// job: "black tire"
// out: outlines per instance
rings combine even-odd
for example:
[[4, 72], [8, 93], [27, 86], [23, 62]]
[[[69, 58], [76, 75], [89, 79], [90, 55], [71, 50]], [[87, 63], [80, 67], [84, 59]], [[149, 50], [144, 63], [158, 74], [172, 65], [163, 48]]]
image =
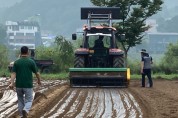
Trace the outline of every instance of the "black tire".
[[116, 68], [121, 68], [125, 67], [124, 56], [122, 55], [118, 56], [113, 57], [113, 67]]
[[44, 70], [43, 68], [43, 73], [48, 74], [50, 73], [50, 69], [49, 68], [45, 68]]
[[84, 57], [80, 56], [75, 56], [74, 64], [74, 68], [83, 68], [84, 66]]

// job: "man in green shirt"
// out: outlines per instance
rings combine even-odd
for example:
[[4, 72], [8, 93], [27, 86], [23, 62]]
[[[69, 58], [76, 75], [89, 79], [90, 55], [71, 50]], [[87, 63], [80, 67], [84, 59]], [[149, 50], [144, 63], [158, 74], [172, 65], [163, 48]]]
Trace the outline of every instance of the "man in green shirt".
[[14, 88], [14, 81], [16, 77], [16, 81], [15, 83], [17, 95], [18, 101], [18, 109], [21, 117], [26, 118], [32, 105], [33, 99], [33, 74], [34, 72], [37, 78], [37, 81], [38, 85], [41, 85], [40, 77], [40, 73], [39, 73], [36, 65], [34, 61], [28, 57], [28, 50], [29, 50], [27, 46], [23, 46], [22, 48], [21, 46], [21, 52], [20, 59], [16, 60], [14, 63], [11, 76], [11, 85], [10, 83], [9, 88]]

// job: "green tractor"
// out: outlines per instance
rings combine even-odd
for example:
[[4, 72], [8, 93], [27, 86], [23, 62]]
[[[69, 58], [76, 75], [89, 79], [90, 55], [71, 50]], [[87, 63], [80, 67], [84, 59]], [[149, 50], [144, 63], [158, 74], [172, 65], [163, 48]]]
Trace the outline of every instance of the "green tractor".
[[[75, 52], [74, 68], [70, 68], [69, 70], [70, 72], [69, 76], [70, 80], [70, 85], [73, 87], [79, 87], [77, 86], [83, 87], [85, 86], [90, 87], [94, 86], [101, 87], [105, 86], [110, 87], [116, 86], [127, 87], [129, 83], [130, 77], [130, 70], [129, 68], [125, 68], [124, 55], [124, 51], [118, 48], [117, 44], [116, 43], [116, 36], [115, 38], [116, 29], [112, 27], [112, 19], [119, 19], [119, 15], [117, 15], [119, 11], [119, 8], [81, 8], [81, 19], [87, 19], [88, 23], [88, 26], [84, 26], [83, 29], [83, 40], [81, 46]], [[71, 39], [76, 40], [77, 39], [77, 35], [73, 34]], [[121, 39], [124, 39], [124, 35], [121, 35]]]

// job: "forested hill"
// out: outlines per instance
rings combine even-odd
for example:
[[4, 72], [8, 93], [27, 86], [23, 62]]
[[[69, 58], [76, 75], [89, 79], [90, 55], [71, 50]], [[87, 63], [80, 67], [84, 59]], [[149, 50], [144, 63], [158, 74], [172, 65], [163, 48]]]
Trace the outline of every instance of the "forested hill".
[[84, 22], [85, 21], [81, 22], [80, 17], [80, 8], [82, 7], [86, 7], [91, 6], [90, 0], [23, 0], [22, 2], [18, 3], [11, 7], [6, 10], [5, 11], [3, 14], [1, 19], [3, 22], [7, 20], [16, 21], [21, 21], [33, 16], [37, 15], [35, 14], [40, 14], [40, 16], [38, 16], [40, 20], [40, 25], [41, 23], [42, 30], [49, 30], [54, 32], [55, 34], [67, 36], [71, 36], [71, 33], [75, 32], [77, 28], [80, 28]]
[[[41, 15], [37, 17], [40, 19], [40, 23], [42, 28], [42, 30], [52, 31], [54, 33], [58, 35], [63, 35], [69, 37], [72, 33], [76, 31], [77, 28], [81, 28], [83, 24], [83, 23], [87, 23], [85, 21], [81, 21], [80, 18], [80, 8], [83, 7], [87, 7], [92, 5], [89, 0], [0, 0], [0, 22], [5, 23], [6, 20], [18, 21], [22, 21], [28, 19], [28, 18], [37, 15], [35, 14], [39, 14]], [[157, 15], [158, 19], [163, 19], [161, 20], [157, 20], [157, 21], [159, 25], [158, 30], [162, 32], [172, 32], [176, 32], [177, 30], [177, 26], [175, 27], [174, 25], [175, 23], [172, 23], [173, 25], [170, 25], [171, 23], [167, 23], [168, 21], [165, 19], [172, 19], [169, 22], [174, 22], [174, 18], [177, 23], [177, 7], [176, 7], [178, 0], [162, 0], [165, 1], [165, 2], [163, 10]], [[4, 7], [8, 7], [5, 11]], [[169, 30], [172, 28], [174, 28], [175, 29]]]

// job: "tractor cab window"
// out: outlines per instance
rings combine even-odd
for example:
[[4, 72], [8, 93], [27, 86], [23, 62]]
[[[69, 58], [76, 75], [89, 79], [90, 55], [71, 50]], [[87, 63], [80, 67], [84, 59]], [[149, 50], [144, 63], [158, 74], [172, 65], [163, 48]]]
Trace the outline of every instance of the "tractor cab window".
[[109, 48], [110, 46], [110, 39], [111, 41], [110, 36], [104, 36], [92, 35], [94, 36], [89, 36], [88, 39], [89, 48], [98, 47], [104, 47]]

